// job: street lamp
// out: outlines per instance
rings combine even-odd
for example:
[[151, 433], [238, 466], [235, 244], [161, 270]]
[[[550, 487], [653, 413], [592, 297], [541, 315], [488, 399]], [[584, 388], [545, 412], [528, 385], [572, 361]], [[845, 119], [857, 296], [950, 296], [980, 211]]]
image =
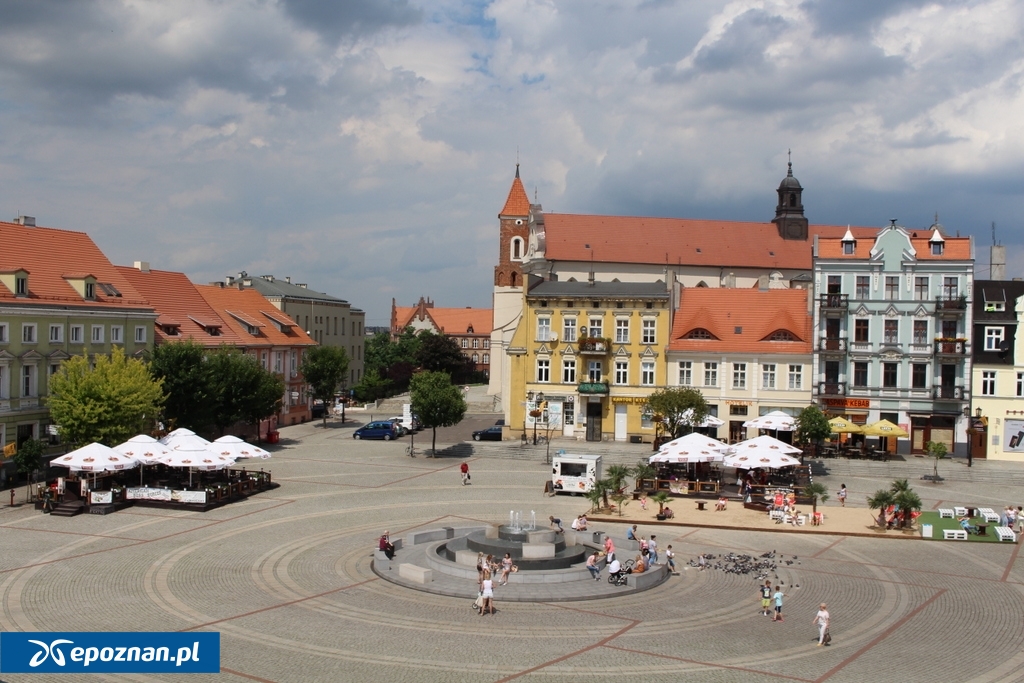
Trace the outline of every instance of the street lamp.
[[543, 403], [544, 396], [543, 392], [538, 392], [536, 395], [536, 401], [534, 409], [530, 411], [530, 415], [534, 418], [533, 445], [537, 445], [537, 427], [539, 419], [542, 415], [542, 411], [541, 407]]

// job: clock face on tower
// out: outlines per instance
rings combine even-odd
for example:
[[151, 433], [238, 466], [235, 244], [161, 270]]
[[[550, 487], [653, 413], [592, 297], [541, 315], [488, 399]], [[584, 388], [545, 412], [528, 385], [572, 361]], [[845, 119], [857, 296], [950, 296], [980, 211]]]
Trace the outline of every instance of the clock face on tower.
[[802, 233], [801, 226], [797, 223], [789, 223], [786, 227], [786, 233], [787, 237], [792, 238], [802, 238]]

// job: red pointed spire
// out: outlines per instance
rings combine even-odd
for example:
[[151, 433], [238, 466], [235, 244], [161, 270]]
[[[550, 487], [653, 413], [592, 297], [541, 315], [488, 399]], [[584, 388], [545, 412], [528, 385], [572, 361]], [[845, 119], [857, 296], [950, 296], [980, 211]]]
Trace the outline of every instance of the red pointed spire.
[[515, 176], [506, 202], [502, 210], [500, 211], [499, 216], [529, 216], [530, 202], [519, 175], [519, 165], [517, 162]]

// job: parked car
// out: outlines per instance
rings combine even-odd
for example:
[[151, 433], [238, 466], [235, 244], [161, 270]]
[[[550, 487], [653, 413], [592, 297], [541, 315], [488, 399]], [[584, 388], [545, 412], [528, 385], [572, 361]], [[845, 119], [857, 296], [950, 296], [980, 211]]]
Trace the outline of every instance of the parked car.
[[500, 418], [495, 422], [495, 426], [504, 426], [505, 424], [505, 420], [504, 418]]
[[488, 440], [494, 440], [498, 441], [502, 440], [502, 426], [495, 425], [482, 430], [475, 431], [472, 433], [472, 437], [475, 441]]
[[410, 430], [407, 428], [403, 422], [403, 418], [399, 416], [389, 418], [389, 421], [394, 425], [399, 436], [404, 436], [409, 433]]
[[354, 439], [381, 439], [388, 441], [397, 438], [398, 433], [394, 424], [389, 421], [373, 421], [356, 430], [353, 434]]
[[311, 417], [314, 419], [319, 419], [323, 417], [325, 413], [327, 408], [323, 401], [316, 400], [313, 404], [311, 408]]

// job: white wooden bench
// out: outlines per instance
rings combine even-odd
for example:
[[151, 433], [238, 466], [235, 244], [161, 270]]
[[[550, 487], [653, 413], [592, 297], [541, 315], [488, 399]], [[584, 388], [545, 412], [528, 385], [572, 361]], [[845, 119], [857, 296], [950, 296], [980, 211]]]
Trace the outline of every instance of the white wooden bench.
[[962, 529], [944, 529], [943, 534], [944, 540], [962, 540], [966, 541], [968, 537], [967, 531]]
[[1017, 542], [1016, 535], [1010, 527], [996, 526], [993, 529], [1000, 542], [1005, 541], [1009, 541], [1013, 543]]
[[962, 517], [967, 515], [967, 507], [955, 506], [954, 508], [954, 512], [957, 517]]
[[785, 515], [783, 510], [772, 510], [768, 513], [770, 518], [780, 524], [783, 520]]
[[954, 509], [939, 509], [938, 511], [941, 518], [954, 518]]
[[992, 508], [979, 508], [977, 512], [980, 515], [984, 517], [987, 523], [996, 523], [1000, 521], [999, 516]]

